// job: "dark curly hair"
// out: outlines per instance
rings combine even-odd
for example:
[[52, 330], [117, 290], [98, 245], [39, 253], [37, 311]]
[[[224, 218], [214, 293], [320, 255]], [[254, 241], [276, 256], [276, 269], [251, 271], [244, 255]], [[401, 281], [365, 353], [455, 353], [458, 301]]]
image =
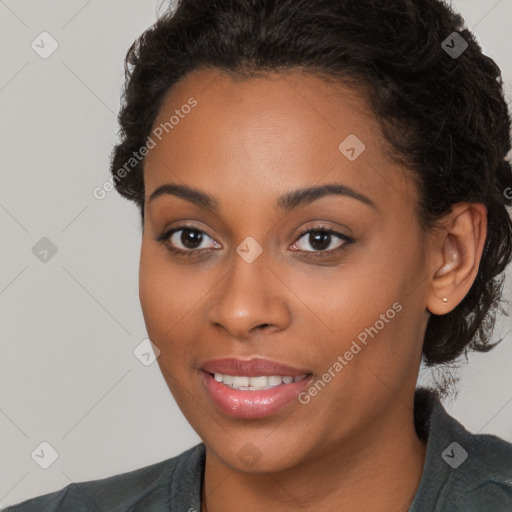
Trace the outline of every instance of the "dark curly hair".
[[[427, 366], [451, 362], [469, 350], [485, 352], [497, 345], [490, 341], [503, 288], [504, 270], [512, 256], [512, 222], [507, 208], [512, 205], [512, 171], [507, 155], [511, 147], [510, 134], [511, 121], [504, 95], [500, 69], [492, 59], [484, 55], [473, 34], [464, 27], [464, 19], [440, 0], [207, 0], [181, 0], [135, 41], [128, 51], [125, 64], [126, 80], [119, 117], [121, 142], [114, 148], [111, 161], [112, 179], [118, 192], [138, 205], [144, 224], [144, 201], [143, 158], [128, 172], [120, 172], [145, 143], [167, 91], [189, 72], [202, 68], [211, 68], [246, 78], [267, 72], [298, 70], [362, 90], [378, 121], [391, 150], [389, 156], [409, 168], [421, 195], [417, 208], [422, 228], [428, 229], [458, 201], [482, 202], [487, 208], [488, 232], [478, 274], [469, 292], [458, 306], [448, 314], [429, 317], [422, 353]], [[459, 49], [460, 55], [449, 52], [451, 48]]]

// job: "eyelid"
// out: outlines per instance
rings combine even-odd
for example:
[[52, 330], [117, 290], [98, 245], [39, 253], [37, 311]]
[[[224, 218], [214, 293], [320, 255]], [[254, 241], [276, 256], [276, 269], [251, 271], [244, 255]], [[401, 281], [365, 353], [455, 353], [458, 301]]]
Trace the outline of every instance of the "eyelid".
[[[320, 222], [316, 224], [304, 226], [294, 238], [292, 246], [296, 244], [303, 236], [311, 232], [318, 231], [326, 232], [339, 238], [344, 241], [341, 245], [334, 249], [330, 249], [322, 251], [307, 251], [301, 250], [291, 251], [308, 255], [319, 256], [332, 255], [343, 249], [345, 245], [355, 242], [353, 238], [329, 226], [324, 223]], [[187, 228], [196, 231], [205, 235], [219, 245], [221, 245], [204, 230], [197, 225], [184, 222], [178, 226], [170, 228], [157, 235], [154, 240], [168, 245], [168, 249], [175, 254], [187, 256], [202, 254], [205, 251], [210, 251], [214, 248], [188, 249], [180, 249], [168, 244], [169, 240], [175, 233]]]
[[[169, 228], [158, 234], [153, 239], [158, 242], [167, 243], [170, 239], [175, 233], [187, 228], [191, 230], [196, 231], [206, 236], [212, 240], [217, 244], [220, 245], [213, 237], [208, 234], [205, 230], [194, 224], [188, 224], [186, 221], [178, 226]], [[191, 249], [187, 250], [183, 249], [175, 249], [182, 253], [189, 253], [200, 252], [204, 250], [209, 250], [209, 248], [205, 248], [201, 249]]]
[[324, 256], [331, 256], [338, 253], [339, 251], [343, 250], [346, 245], [355, 242], [353, 238], [321, 222], [313, 225], [307, 225], [301, 229], [295, 237], [295, 241], [293, 242], [292, 246], [296, 245], [306, 234], [314, 232], [325, 232], [338, 238], [343, 241], [339, 246], [333, 249], [328, 249], [321, 251], [309, 251], [301, 250], [293, 251], [305, 254], [309, 257]]
[[352, 233], [352, 231], [347, 227], [341, 224], [339, 228], [333, 227], [324, 222], [320, 221], [311, 221], [301, 228], [298, 233], [295, 237], [296, 240], [301, 237], [305, 234], [312, 231], [325, 231], [329, 233], [334, 234], [343, 238], [352, 239], [349, 235], [340, 231], [342, 229], [347, 232]]

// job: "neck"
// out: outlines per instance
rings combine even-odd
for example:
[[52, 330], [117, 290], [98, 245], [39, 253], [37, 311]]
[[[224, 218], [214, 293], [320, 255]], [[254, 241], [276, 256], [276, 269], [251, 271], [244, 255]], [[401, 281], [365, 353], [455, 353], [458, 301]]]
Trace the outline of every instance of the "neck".
[[206, 453], [204, 487], [202, 494], [202, 512], [234, 512], [239, 510], [242, 502], [246, 512], [266, 510], [270, 512], [294, 511], [301, 508], [308, 510], [339, 510], [340, 505], [352, 512], [365, 512], [369, 510], [378, 510], [382, 512], [406, 512], [413, 500], [421, 479], [427, 446], [418, 439], [414, 427], [412, 412], [402, 404], [389, 415], [389, 421], [379, 422], [379, 426], [372, 426], [333, 447], [329, 446], [322, 453], [302, 461], [300, 465], [283, 471], [256, 473], [239, 472], [227, 466], [208, 449]]

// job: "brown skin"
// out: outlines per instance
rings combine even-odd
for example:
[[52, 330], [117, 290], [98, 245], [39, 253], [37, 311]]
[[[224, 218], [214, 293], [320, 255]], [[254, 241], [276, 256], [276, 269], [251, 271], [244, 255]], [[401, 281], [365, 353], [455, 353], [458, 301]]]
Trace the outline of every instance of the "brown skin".
[[[416, 212], [417, 193], [406, 171], [387, 157], [381, 131], [363, 98], [350, 88], [327, 83], [316, 77], [293, 72], [241, 80], [212, 69], [191, 72], [170, 91], [154, 125], [164, 122], [193, 95], [199, 104], [146, 156], [144, 171], [146, 194], [145, 221], [140, 260], [140, 299], [149, 337], [162, 350], [157, 362], [183, 414], [207, 446], [203, 499], [209, 512], [255, 511], [324, 510], [406, 512], [420, 483], [426, 448], [414, 431], [412, 406], [425, 330], [430, 313], [441, 314], [451, 311], [466, 295], [477, 273], [486, 233], [486, 211], [481, 204], [458, 204], [434, 232], [422, 233]], [[202, 384], [200, 366], [209, 359], [228, 357], [264, 357], [312, 371], [314, 383], [347, 351], [356, 336], [374, 323], [397, 301], [403, 308], [306, 406], [294, 401], [271, 417], [253, 420], [234, 419], [219, 411]], [[375, 208], [349, 197], [330, 195], [283, 214], [273, 206], [280, 195], [295, 189], [334, 182], [349, 186], [373, 200]], [[175, 256], [155, 237], [165, 230], [183, 225], [184, 220], [204, 232], [200, 248], [211, 248], [198, 257]], [[218, 200], [219, 214], [169, 194], [149, 202], [149, 196], [161, 184], [171, 182], [199, 188]], [[320, 223], [356, 240], [325, 257], [307, 257], [317, 250], [308, 234], [298, 237], [301, 228], [316, 228]], [[349, 134], [356, 134], [367, 148], [355, 161], [348, 161], [337, 148]], [[264, 250], [250, 265], [237, 254], [236, 247], [250, 235]], [[251, 468], [236, 454], [249, 442], [262, 454]], [[175, 248], [192, 251], [181, 243], [181, 231], [173, 237]], [[333, 234], [327, 251], [345, 243]]]

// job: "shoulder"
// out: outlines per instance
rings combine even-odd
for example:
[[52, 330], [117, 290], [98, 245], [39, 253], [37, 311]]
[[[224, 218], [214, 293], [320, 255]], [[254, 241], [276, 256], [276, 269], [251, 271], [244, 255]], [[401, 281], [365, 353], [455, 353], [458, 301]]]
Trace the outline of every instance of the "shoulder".
[[479, 512], [490, 509], [494, 512], [512, 512], [512, 444], [493, 435], [472, 433], [467, 430], [454, 418], [447, 413], [439, 400], [432, 399], [430, 414], [426, 422], [428, 432], [427, 453], [422, 478], [412, 511], [427, 509], [442, 512]]
[[176, 456], [148, 466], [106, 478], [70, 484], [60, 490], [36, 497], [4, 509], [4, 512], [75, 512], [96, 511], [100, 510], [121, 512], [125, 511], [144, 510], [148, 512], [157, 512], [168, 510], [172, 497], [177, 491], [194, 493], [196, 485], [200, 482], [204, 452], [204, 443], [199, 444]]
[[[464, 431], [460, 438], [462, 442], [461, 446], [467, 454], [465, 462], [456, 468], [450, 468], [454, 473], [452, 479], [452, 495], [447, 498], [447, 502], [453, 505], [453, 510], [460, 511], [470, 511], [491, 510], [495, 512], [512, 512], [512, 444], [492, 435], [474, 434]], [[453, 453], [449, 451], [443, 457], [449, 457]]]

